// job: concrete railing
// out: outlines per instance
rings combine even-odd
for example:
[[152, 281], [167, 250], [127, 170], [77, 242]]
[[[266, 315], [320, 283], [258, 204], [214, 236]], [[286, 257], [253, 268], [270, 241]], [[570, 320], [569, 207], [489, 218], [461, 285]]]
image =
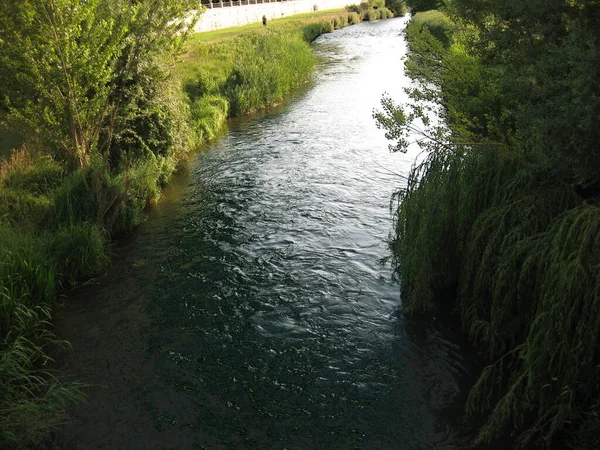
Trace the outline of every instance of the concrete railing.
[[295, 0], [241, 0], [219, 1], [214, 1], [211, 0], [207, 1], [201, 1], [202, 6], [210, 9], [215, 8], [220, 8], [236, 6], [242, 6], [262, 4], [268, 3], [272, 3], [292, 1], [297, 1]]
[[195, 28], [198, 32], [214, 30], [260, 22], [264, 15], [269, 20], [291, 15], [338, 8], [342, 8], [348, 4], [355, 3], [359, 0], [244, 0], [212, 1], [204, 0], [202, 4], [206, 9]]

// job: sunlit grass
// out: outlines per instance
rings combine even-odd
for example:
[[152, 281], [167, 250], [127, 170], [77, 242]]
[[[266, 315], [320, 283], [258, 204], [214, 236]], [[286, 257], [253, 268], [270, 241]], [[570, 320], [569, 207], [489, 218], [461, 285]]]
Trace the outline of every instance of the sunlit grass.
[[193, 47], [197, 42], [210, 42], [226, 40], [250, 32], [263, 30], [265, 32], [271, 29], [297, 29], [317, 21], [333, 20], [333, 18], [344, 12], [343, 8], [306, 13], [274, 19], [268, 21], [268, 26], [264, 27], [261, 22], [258, 22], [240, 26], [217, 30], [202, 32], [194, 34], [189, 40], [188, 45]]

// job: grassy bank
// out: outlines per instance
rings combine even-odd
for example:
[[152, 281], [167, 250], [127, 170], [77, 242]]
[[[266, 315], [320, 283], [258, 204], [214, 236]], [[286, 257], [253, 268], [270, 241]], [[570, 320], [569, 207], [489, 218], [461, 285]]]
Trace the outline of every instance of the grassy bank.
[[[279, 102], [292, 90], [309, 79], [316, 61], [308, 43], [320, 34], [360, 21], [356, 12], [335, 11], [274, 20], [265, 29], [261, 24], [197, 35], [189, 37], [188, 24], [175, 19], [195, 6], [195, 2], [176, 0], [162, 2], [158, 10], [152, 2], [98, 1], [87, 4], [66, 0], [49, 12], [42, 2], [13, 2], [0, 13], [0, 43], [19, 35], [28, 36], [3, 50], [0, 61], [12, 70], [0, 70], [0, 112], [8, 130], [24, 130], [28, 133], [6, 133], [2, 145], [19, 146], [0, 165], [0, 412], [0, 448], [29, 448], [45, 443], [54, 429], [67, 419], [69, 409], [83, 397], [79, 385], [58, 382], [49, 371], [48, 347], [55, 344], [50, 323], [55, 294], [84, 279], [102, 272], [110, 262], [110, 239], [133, 229], [143, 218], [143, 209], [160, 199], [161, 189], [187, 154], [214, 138], [229, 117], [251, 113]], [[54, 56], [47, 66], [35, 65], [38, 49]], [[13, 77], [20, 69], [21, 79]]]
[[[565, 3], [555, 10], [532, 1], [509, 5], [487, 4], [477, 7], [460, 0], [442, 11], [416, 13], [406, 32], [411, 51], [405, 68], [418, 87], [409, 91], [414, 104], [399, 106], [387, 98], [377, 118], [391, 139], [400, 139], [392, 149], [403, 151], [410, 140], [419, 139], [428, 156], [411, 170], [407, 187], [397, 192], [396, 231], [392, 244], [406, 312], [424, 312], [438, 308], [441, 301], [454, 310], [466, 333], [480, 347], [485, 367], [471, 391], [466, 408], [467, 416], [481, 427], [477, 442], [486, 442], [512, 434], [521, 446], [584, 449], [600, 448], [600, 308], [600, 252], [599, 152], [596, 141], [597, 128], [591, 124], [598, 107], [599, 78], [596, 72], [588, 70], [600, 47], [594, 37], [598, 7], [585, 1], [577, 7]], [[447, 125], [438, 127], [427, 121], [427, 109], [433, 105]]]

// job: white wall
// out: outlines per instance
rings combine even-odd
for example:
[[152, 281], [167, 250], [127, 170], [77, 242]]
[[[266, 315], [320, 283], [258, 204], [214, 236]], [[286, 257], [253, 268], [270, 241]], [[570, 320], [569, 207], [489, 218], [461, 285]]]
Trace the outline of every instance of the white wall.
[[[274, 1], [270, 3], [264, 3], [218, 8], [207, 9], [202, 15], [195, 28], [196, 31], [207, 31], [243, 25], [261, 21], [263, 14], [270, 20], [291, 15], [310, 12], [314, 11], [315, 4], [319, 11], [340, 8], [357, 1], [349, 0], [291, 0], [289, 1]], [[244, 4], [247, 0], [241, 0]], [[234, 0], [235, 5], [238, 1]], [[249, 0], [251, 2], [256, 0]]]

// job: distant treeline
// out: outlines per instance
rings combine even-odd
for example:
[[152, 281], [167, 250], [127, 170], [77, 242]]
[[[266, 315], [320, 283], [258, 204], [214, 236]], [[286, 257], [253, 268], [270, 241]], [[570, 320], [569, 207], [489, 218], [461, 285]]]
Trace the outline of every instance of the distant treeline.
[[[421, 312], [443, 307], [455, 311], [469, 337], [479, 346], [485, 366], [469, 397], [465, 413], [480, 426], [479, 443], [510, 435], [524, 446], [556, 448], [600, 449], [600, 126], [600, 2], [592, 0], [412, 0], [413, 17], [406, 31], [410, 51], [405, 68], [417, 86], [409, 91], [412, 103], [400, 106], [387, 97], [375, 117], [393, 141], [392, 151], [404, 151], [415, 140], [426, 150], [425, 159], [414, 165], [407, 184], [395, 196], [395, 237], [391, 243], [407, 312]], [[441, 117], [443, 125], [431, 119], [431, 110]]]

